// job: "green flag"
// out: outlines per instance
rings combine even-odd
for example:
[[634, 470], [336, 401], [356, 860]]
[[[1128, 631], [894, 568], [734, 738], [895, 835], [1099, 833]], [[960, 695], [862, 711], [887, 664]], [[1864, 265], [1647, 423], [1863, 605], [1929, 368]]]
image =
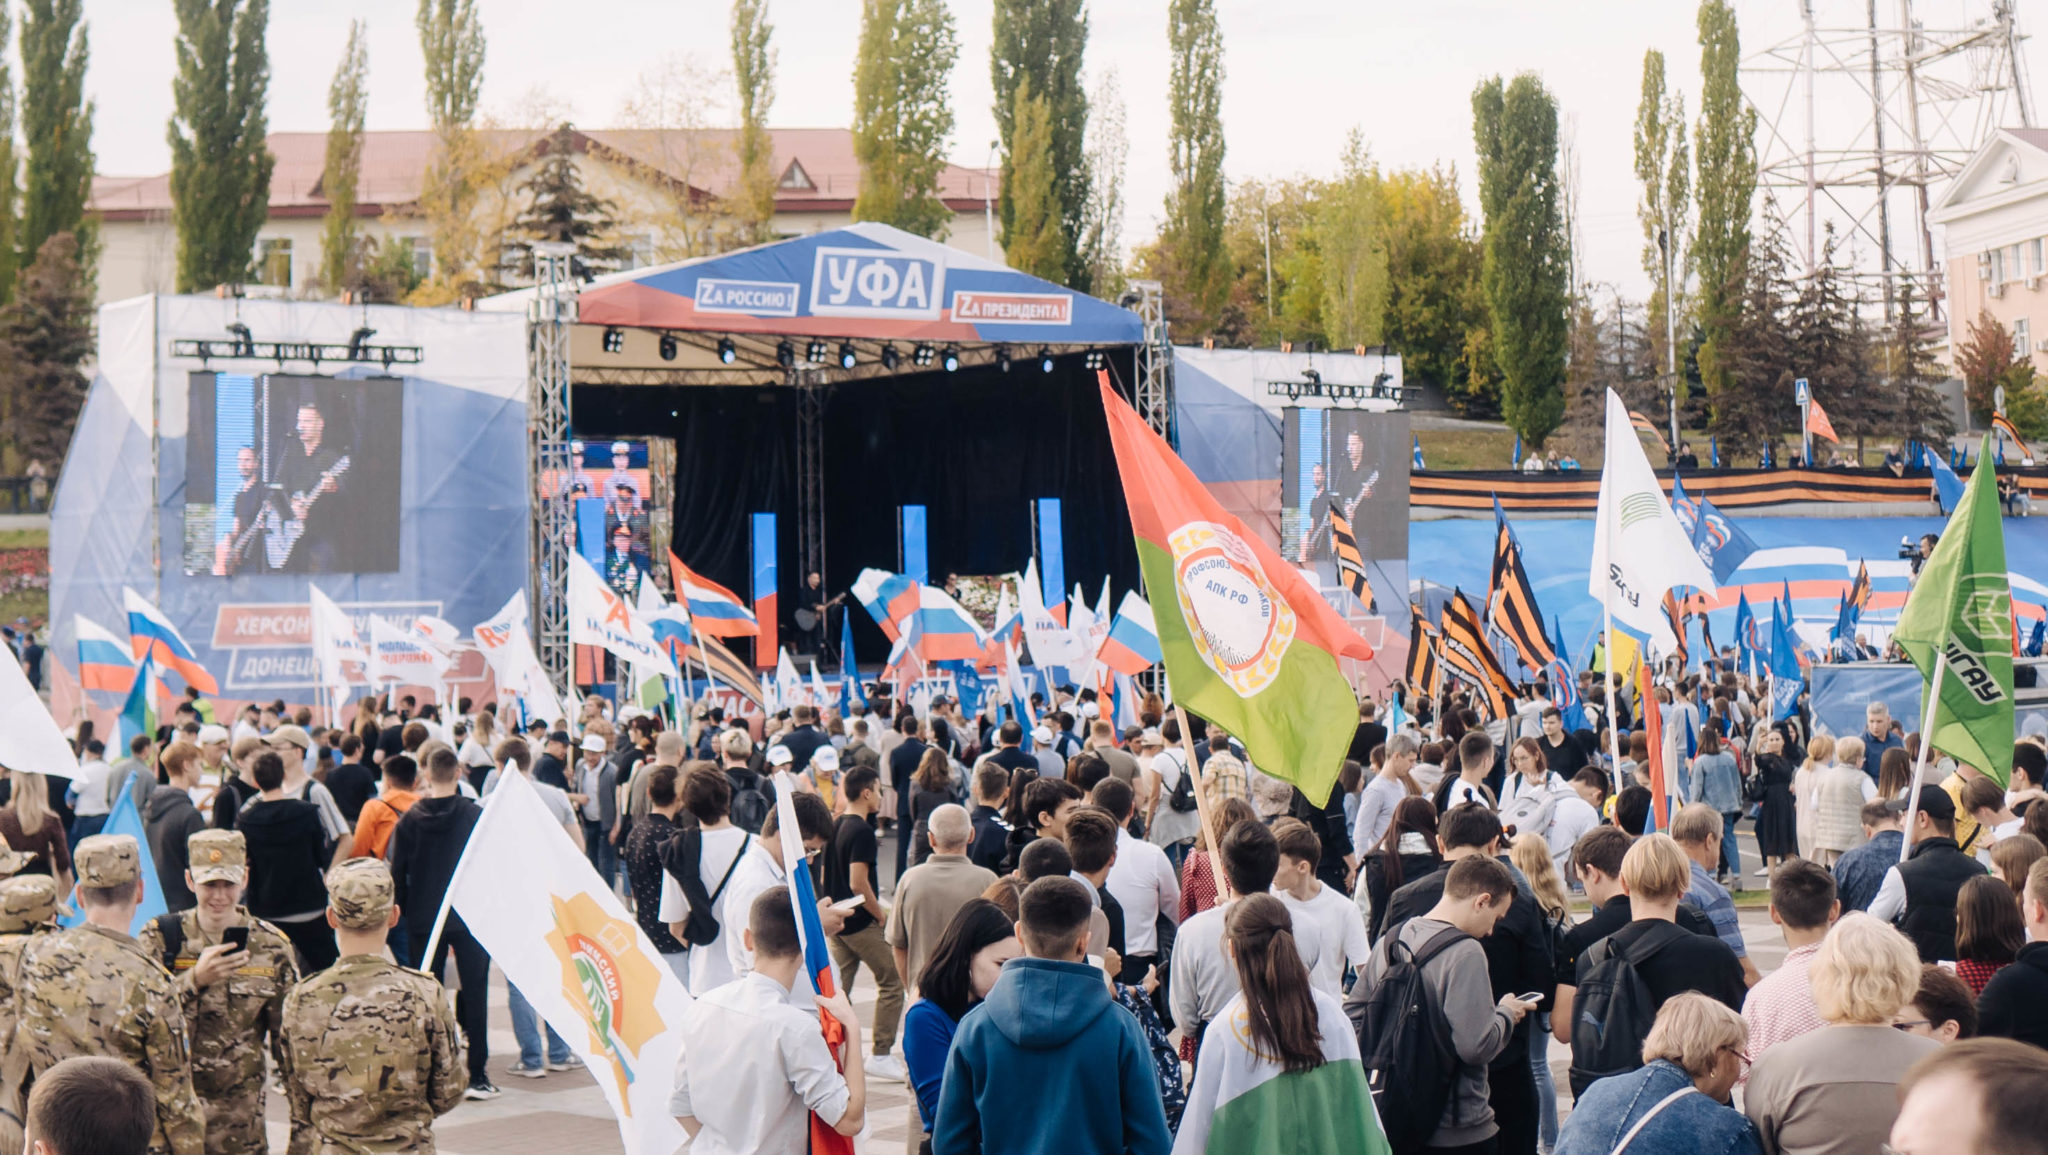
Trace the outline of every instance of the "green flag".
[[[2009, 782], [2015, 731], [2012, 609], [2000, 505], [1991, 467], [1979, 464], [1904, 606], [1894, 636], [1931, 685], [1938, 655], [1945, 664], [1930, 729], [1931, 747], [1985, 773], [2003, 786]], [[1980, 464], [1992, 459], [1988, 435], [1980, 453]]]

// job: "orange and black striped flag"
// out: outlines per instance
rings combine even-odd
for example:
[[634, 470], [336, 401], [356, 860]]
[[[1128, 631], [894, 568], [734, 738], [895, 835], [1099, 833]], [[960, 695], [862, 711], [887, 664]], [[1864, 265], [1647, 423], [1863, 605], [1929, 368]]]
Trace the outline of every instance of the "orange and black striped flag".
[[1531, 671], [1544, 670], [1556, 657], [1552, 643], [1546, 634], [1542, 615], [1526, 570], [1521, 562], [1519, 547], [1496, 496], [1494, 500], [1497, 528], [1496, 544], [1487, 600], [1487, 623], [1504, 635], [1515, 648], [1524, 666]]
[[1868, 605], [1873, 591], [1866, 563], [1859, 562], [1859, 571], [1848, 592], [1846, 601], [1853, 614], [1859, 615]]
[[1992, 427], [2014, 443], [2022, 457], [2031, 457], [2032, 453], [2013, 422], [2002, 411], [1993, 414]]
[[1370, 610], [1375, 603], [1365, 568], [1365, 564], [1349, 521], [1333, 508], [1329, 513], [1333, 546], [1336, 558], [1338, 575], [1343, 584]]
[[718, 641], [706, 634], [698, 631], [693, 648], [712, 678], [739, 692], [765, 711], [766, 703], [760, 683], [751, 667]]
[[1661, 601], [1672, 631], [1676, 638], [1675, 654], [1679, 660], [1680, 669], [1684, 669], [1689, 663], [1689, 653], [1687, 623], [1691, 615], [1692, 602], [1689, 596], [1682, 604], [1673, 590], [1667, 590]]
[[1434, 700], [1441, 696], [1443, 670], [1438, 651], [1437, 636], [1418, 607], [1411, 607], [1411, 628], [1410, 651], [1405, 672], [1405, 680], [1413, 693], [1422, 698]]
[[1454, 590], [1451, 600], [1445, 604], [1442, 616], [1443, 661], [1449, 672], [1468, 682], [1483, 695], [1492, 718], [1507, 718], [1514, 685], [1486, 640], [1484, 628], [1476, 612], [1461, 591]]

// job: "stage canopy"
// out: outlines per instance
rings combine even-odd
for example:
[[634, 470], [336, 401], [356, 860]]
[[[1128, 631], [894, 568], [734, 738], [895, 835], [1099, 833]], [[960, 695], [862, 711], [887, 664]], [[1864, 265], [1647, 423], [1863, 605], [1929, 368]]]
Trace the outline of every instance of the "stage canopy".
[[[573, 377], [578, 384], [783, 384], [792, 369], [824, 368], [835, 382], [926, 371], [952, 352], [964, 366], [995, 363], [1002, 355], [1021, 362], [1106, 346], [1136, 346], [1144, 339], [1138, 314], [960, 250], [882, 224], [864, 223], [725, 254], [602, 277], [582, 288], [572, 349]], [[484, 310], [524, 309], [530, 289], [482, 301]], [[840, 358], [852, 352], [850, 369]]]

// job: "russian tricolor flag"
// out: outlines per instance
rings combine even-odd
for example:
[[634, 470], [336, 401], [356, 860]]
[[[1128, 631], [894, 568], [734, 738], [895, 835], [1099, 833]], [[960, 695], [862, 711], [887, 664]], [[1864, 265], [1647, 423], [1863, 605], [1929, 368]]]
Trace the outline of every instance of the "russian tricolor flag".
[[123, 587], [123, 596], [131, 638], [132, 656], [138, 660], [146, 657], [158, 667], [175, 671], [192, 687], [204, 694], [218, 694], [217, 682], [200, 663], [195, 654], [176, 628], [160, 610], [130, 588]]
[[982, 657], [989, 637], [962, 606], [941, 588], [920, 585], [917, 589], [917, 610], [900, 620], [898, 627], [919, 659], [928, 664], [944, 661], [976, 661]]
[[686, 607], [697, 631], [713, 637], [758, 636], [759, 626], [756, 617], [737, 596], [724, 587], [701, 577], [682, 563], [671, 550], [670, 557], [672, 582], [676, 601]]
[[[804, 973], [816, 993], [829, 997], [837, 991], [837, 979], [821, 921], [793, 801], [795, 785], [789, 773], [779, 770], [774, 776], [776, 787], [777, 823], [783, 862], [789, 865], [786, 879], [804, 957]], [[853, 1137], [841, 1135], [813, 1114], [810, 1119], [810, 1152], [814, 1155], [853, 1155]], [[832, 1055], [843, 1070], [847, 1061], [860, 1061], [859, 1057], [846, 1054], [844, 1027], [827, 1011], [819, 1010], [821, 1028]]]
[[902, 575], [868, 567], [859, 574], [852, 588], [853, 594], [893, 644], [901, 635], [900, 622], [919, 607], [919, 584]]
[[137, 666], [126, 643], [116, 635], [81, 615], [75, 615], [75, 628], [80, 682], [83, 689], [127, 693], [132, 685]]
[[1153, 615], [1148, 602], [1134, 592], [1127, 592], [1118, 608], [1116, 616], [1100, 649], [1098, 661], [1121, 674], [1134, 676], [1162, 660], [1163, 655]]

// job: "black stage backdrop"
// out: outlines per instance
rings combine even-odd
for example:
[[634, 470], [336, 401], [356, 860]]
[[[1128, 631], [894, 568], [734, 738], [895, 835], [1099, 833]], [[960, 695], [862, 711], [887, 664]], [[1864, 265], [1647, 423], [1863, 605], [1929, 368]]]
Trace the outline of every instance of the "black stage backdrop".
[[[897, 508], [908, 503], [927, 506], [930, 576], [1020, 572], [1032, 556], [1031, 500], [1061, 498], [1066, 581], [1096, 599], [1105, 574], [1113, 580], [1113, 600], [1139, 585], [1137, 559], [1094, 374], [1073, 356], [1045, 375], [1032, 360], [1020, 360], [1007, 375], [989, 367], [829, 386], [824, 413], [825, 584], [832, 593], [847, 590], [862, 568], [900, 569]], [[576, 430], [584, 438], [667, 436], [676, 439], [675, 550], [694, 569], [751, 600], [750, 514], [777, 513], [779, 580], [785, 632], [798, 588], [795, 391], [784, 387], [576, 386]], [[879, 630], [850, 598], [859, 657], [872, 664], [886, 656], [887, 645]]]

